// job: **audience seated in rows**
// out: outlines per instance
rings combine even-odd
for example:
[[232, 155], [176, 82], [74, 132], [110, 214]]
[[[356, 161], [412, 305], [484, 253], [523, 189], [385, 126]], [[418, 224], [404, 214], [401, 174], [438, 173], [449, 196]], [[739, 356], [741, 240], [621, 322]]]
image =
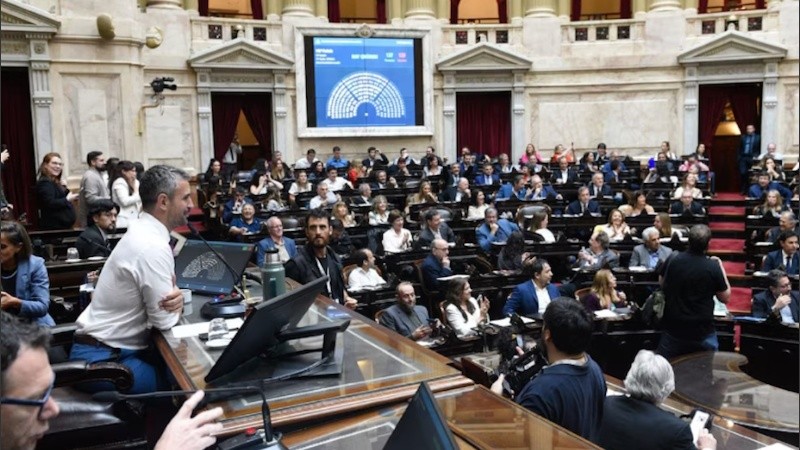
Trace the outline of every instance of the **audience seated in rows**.
[[297, 252], [297, 246], [293, 239], [283, 236], [283, 225], [281, 221], [278, 217], [274, 216], [267, 219], [266, 224], [267, 231], [269, 235], [265, 238], [258, 242], [256, 249], [257, 251], [257, 264], [260, 268], [264, 265], [266, 252], [268, 250], [277, 250], [281, 262], [285, 263], [296, 256]]
[[549, 262], [541, 258], [529, 258], [524, 262], [523, 273], [529, 274], [531, 281], [526, 281], [516, 286], [508, 298], [502, 310], [504, 317], [514, 313], [528, 316], [543, 313], [550, 302], [560, 297], [559, 289], [551, 281], [553, 274]]

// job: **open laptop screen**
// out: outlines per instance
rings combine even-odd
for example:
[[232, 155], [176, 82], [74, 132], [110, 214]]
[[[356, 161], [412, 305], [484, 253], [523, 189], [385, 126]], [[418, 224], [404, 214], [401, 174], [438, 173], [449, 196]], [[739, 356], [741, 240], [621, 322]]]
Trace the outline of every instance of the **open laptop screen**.
[[198, 293], [214, 295], [231, 293], [234, 283], [240, 279], [255, 248], [254, 244], [223, 242], [208, 242], [228, 263], [236, 274], [236, 280], [223, 263], [201, 240], [187, 240], [180, 252], [175, 259], [176, 283], [179, 288], [191, 290]]

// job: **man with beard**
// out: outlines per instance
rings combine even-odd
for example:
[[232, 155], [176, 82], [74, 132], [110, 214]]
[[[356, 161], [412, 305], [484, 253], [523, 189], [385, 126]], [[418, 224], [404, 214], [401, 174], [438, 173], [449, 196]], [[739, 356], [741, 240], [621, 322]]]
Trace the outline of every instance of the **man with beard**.
[[348, 278], [348, 287], [351, 289], [358, 289], [366, 287], [372, 287], [387, 284], [377, 271], [375, 267], [375, 257], [370, 249], [360, 249], [353, 254], [358, 267], [352, 270]]
[[79, 236], [76, 242], [76, 247], [79, 253], [80, 258], [84, 259], [96, 256], [107, 257], [111, 254], [111, 247], [108, 235], [112, 233], [116, 230], [116, 221], [118, 210], [118, 206], [109, 199], [103, 199], [90, 208], [90, 224]]
[[297, 255], [287, 262], [285, 267], [287, 276], [300, 283], [306, 284], [325, 276], [329, 277], [325, 293], [331, 299], [351, 309], [356, 308], [357, 302], [346, 293], [342, 273], [342, 264], [335, 252], [328, 246], [331, 236], [330, 214], [324, 210], [318, 208], [311, 210], [306, 220], [305, 233], [306, 231], [307, 244], [303, 247], [297, 249]]
[[396, 304], [386, 309], [380, 319], [380, 324], [404, 336], [416, 341], [428, 337], [433, 331], [432, 327], [428, 324], [429, 320], [429, 316], [428, 312], [424, 306], [416, 305], [416, 295], [413, 286], [408, 282], [401, 282], [396, 289], [396, 296], [397, 300]]
[[[92, 301], [78, 318], [70, 358], [85, 360], [90, 363], [113, 360], [130, 368], [134, 376], [134, 384], [128, 393], [135, 394], [168, 389], [167, 369], [150, 340], [150, 329], [168, 330], [178, 323], [183, 306], [183, 296], [175, 284], [175, 263], [170, 242], [170, 232], [180, 226], [186, 225], [189, 212], [193, 206], [188, 174], [179, 169], [159, 164], [147, 170], [141, 181], [140, 189], [143, 211], [139, 219], [133, 222], [108, 259], [98, 279]], [[85, 388], [94, 391], [113, 389], [112, 383], [95, 383]]]
[[92, 151], [88, 153], [86, 161], [89, 168], [83, 175], [80, 186], [78, 219], [82, 228], [87, 225], [87, 218], [91, 207], [102, 199], [110, 199], [110, 194], [108, 186], [104, 180], [102, 174], [106, 169], [106, 162], [102, 152], [96, 151]]

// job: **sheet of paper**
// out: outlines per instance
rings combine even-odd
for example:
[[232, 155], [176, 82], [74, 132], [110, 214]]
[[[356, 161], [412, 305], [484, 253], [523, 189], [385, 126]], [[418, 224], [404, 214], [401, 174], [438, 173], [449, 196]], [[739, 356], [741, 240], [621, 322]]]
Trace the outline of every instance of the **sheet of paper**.
[[[203, 333], [207, 333], [209, 328], [209, 322], [202, 322], [191, 324], [174, 326], [171, 330], [174, 337], [179, 339], [191, 337], [195, 337]], [[233, 318], [231, 319], [226, 319], [226, 323], [229, 330], [236, 330], [240, 328], [243, 323], [243, 319], [239, 318]]]
[[619, 316], [615, 312], [607, 309], [603, 309], [595, 311], [594, 310], [594, 315], [599, 318], [613, 318]]
[[757, 450], [789, 450], [793, 448], [780, 443], [776, 443], [771, 445], [763, 447]]
[[[496, 326], [503, 327], [507, 327], [511, 325], [509, 317], [501, 319], [495, 320], [490, 321], [489, 323]], [[535, 321], [534, 320], [526, 317], [520, 316], [521, 320], [522, 318], [523, 323], [532, 323]]]
[[440, 277], [436, 279], [439, 281], [449, 281], [454, 279], [465, 278], [469, 278], [469, 275], [460, 275], [456, 274], [458, 275], [453, 275], [445, 277]]

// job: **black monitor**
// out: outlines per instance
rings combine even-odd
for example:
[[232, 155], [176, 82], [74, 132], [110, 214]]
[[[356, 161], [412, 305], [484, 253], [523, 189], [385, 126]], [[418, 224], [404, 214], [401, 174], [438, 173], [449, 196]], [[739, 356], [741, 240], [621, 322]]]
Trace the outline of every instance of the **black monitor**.
[[249, 360], [276, 347], [280, 343], [278, 333], [295, 327], [306, 313], [318, 295], [325, 290], [328, 277], [323, 277], [257, 305], [254, 310], [246, 319], [239, 330], [206, 376], [205, 381], [210, 382], [230, 373]]
[[[234, 286], [241, 278], [255, 248], [255, 244], [211, 241], [207, 244], [199, 240], [187, 240], [175, 260], [176, 286], [182, 289], [189, 289], [197, 293], [213, 295], [224, 294], [230, 294]], [[210, 246], [223, 256], [234, 271], [237, 278], [230, 271], [214, 252], [207, 247]]]
[[422, 382], [412, 399], [383, 449], [390, 450], [422, 449], [435, 450], [455, 450], [459, 448], [449, 427], [427, 383]]

